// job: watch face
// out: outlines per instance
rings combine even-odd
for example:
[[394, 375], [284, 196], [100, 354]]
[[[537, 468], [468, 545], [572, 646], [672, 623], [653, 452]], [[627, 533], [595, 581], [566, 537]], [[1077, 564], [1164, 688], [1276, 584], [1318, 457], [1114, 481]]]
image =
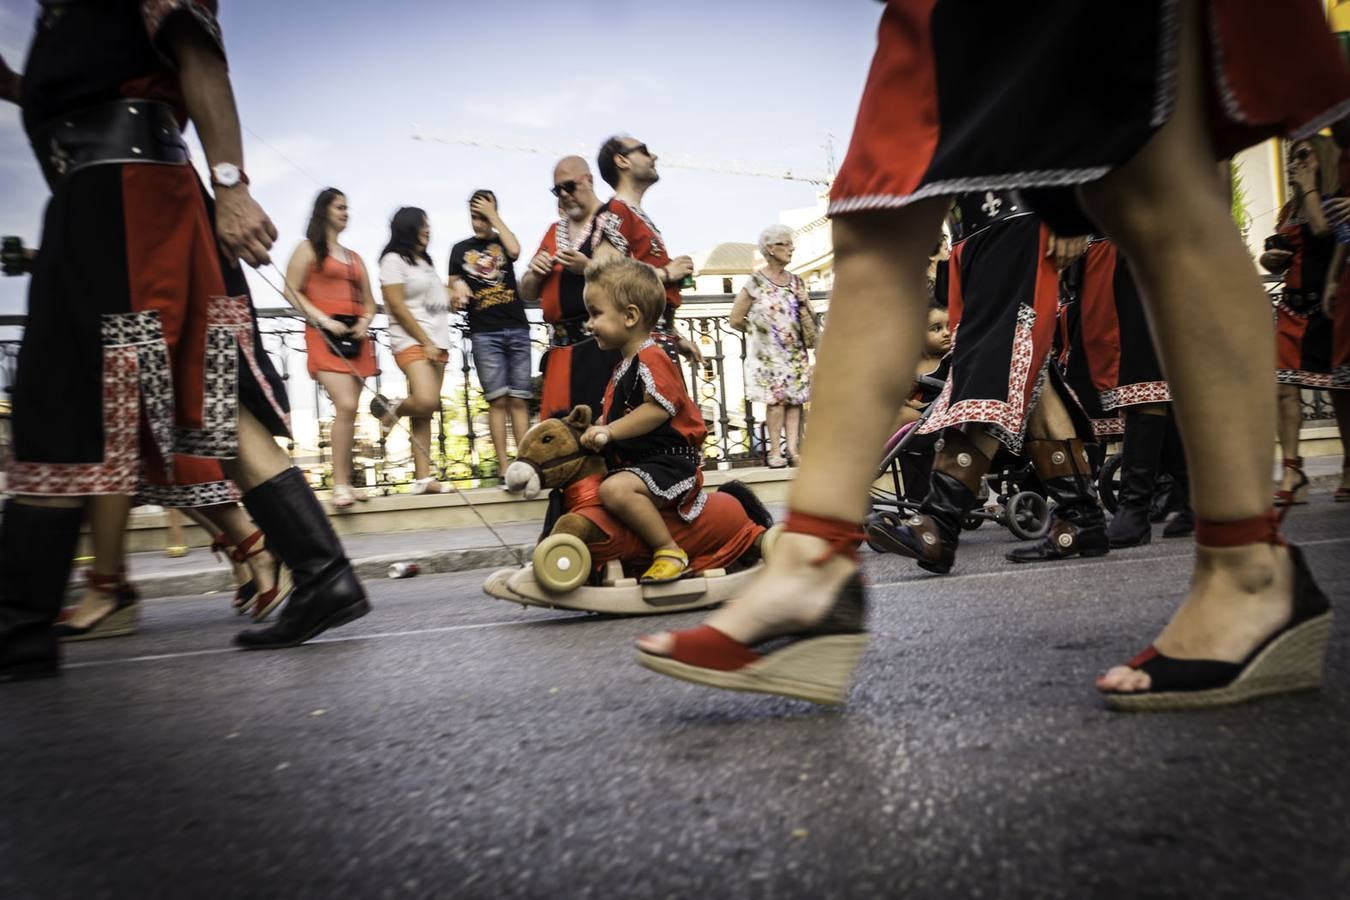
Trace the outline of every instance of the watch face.
[[229, 163], [220, 163], [212, 169], [215, 181], [219, 184], [226, 187], [230, 187], [239, 183], [240, 179], [240, 173], [238, 167]]

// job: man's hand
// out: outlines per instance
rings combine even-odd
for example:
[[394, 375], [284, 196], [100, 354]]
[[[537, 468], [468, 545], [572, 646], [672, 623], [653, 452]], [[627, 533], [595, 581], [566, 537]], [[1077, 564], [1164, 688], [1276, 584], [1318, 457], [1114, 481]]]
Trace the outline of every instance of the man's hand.
[[457, 312], [462, 311], [470, 305], [472, 293], [466, 282], [460, 278], [451, 279], [449, 288], [451, 309]]
[[256, 268], [270, 262], [269, 251], [277, 236], [277, 230], [266, 214], [249, 193], [245, 185], [218, 189], [216, 196], [216, 228], [219, 245], [228, 262], [236, 267], [240, 259]]
[[700, 348], [698, 344], [690, 341], [686, 338], [680, 337], [677, 341], [677, 352], [695, 365], [702, 365], [703, 361], [703, 356]]
[[1088, 242], [1087, 236], [1062, 237], [1052, 234], [1048, 236], [1046, 256], [1051, 259], [1053, 264], [1057, 271], [1061, 271], [1073, 263], [1085, 252]]
[[692, 259], [687, 254], [671, 259], [665, 266], [668, 283], [675, 284], [692, 274], [694, 270]]
[[557, 259], [567, 270], [577, 274], [583, 274], [587, 266], [592, 261], [578, 250], [571, 248], [559, 252]]
[[20, 242], [16, 250], [9, 252], [0, 253], [0, 271], [6, 276], [17, 276], [25, 274], [32, 270], [32, 262], [37, 254], [36, 248], [24, 248]]
[[530, 262], [528, 267], [529, 271], [540, 278], [547, 278], [551, 273], [555, 258], [546, 251], [540, 250], [533, 258]]
[[491, 225], [495, 228], [500, 227], [501, 223], [495, 202], [486, 197], [479, 197], [471, 202], [470, 207], [471, 213], [481, 216]]
[[20, 101], [22, 79], [21, 75], [10, 69], [1, 56], [0, 58], [0, 98], [18, 105]]
[[1350, 197], [1335, 197], [1323, 203], [1323, 211], [1330, 226], [1336, 228], [1350, 219]]
[[579, 439], [582, 446], [595, 452], [599, 452], [612, 438], [610, 427], [606, 425], [592, 425], [585, 430]]

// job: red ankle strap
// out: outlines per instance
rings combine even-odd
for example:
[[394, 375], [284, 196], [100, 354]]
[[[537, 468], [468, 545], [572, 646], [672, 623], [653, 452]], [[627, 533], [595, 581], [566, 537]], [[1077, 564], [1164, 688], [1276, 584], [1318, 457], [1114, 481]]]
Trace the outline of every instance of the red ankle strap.
[[858, 548], [865, 536], [857, 522], [833, 518], [815, 516], [790, 509], [785, 526], [786, 531], [814, 536], [824, 540], [829, 544], [828, 549], [818, 558], [811, 560], [811, 565], [820, 565], [837, 555], [844, 555], [856, 563], [861, 563]]
[[223, 551], [230, 551], [231, 545], [223, 532], [213, 536], [210, 547], [212, 551], [218, 552]]
[[1283, 546], [1287, 543], [1280, 532], [1282, 516], [1273, 509], [1264, 515], [1243, 520], [1220, 522], [1197, 520], [1195, 532], [1196, 545], [1205, 547], [1220, 548], [1262, 543]]
[[263, 552], [262, 548], [250, 553], [251, 548], [261, 540], [264, 536], [261, 530], [255, 530], [252, 534], [238, 543], [230, 555], [235, 562], [244, 563], [253, 555]]
[[1302, 457], [1294, 457], [1292, 458], [1282, 458], [1282, 466], [1288, 468], [1302, 469], [1304, 461]]
[[124, 570], [119, 569], [118, 573], [110, 575], [101, 574], [90, 569], [85, 572], [88, 585], [104, 592], [111, 593], [112, 589], [120, 585], [124, 580]]

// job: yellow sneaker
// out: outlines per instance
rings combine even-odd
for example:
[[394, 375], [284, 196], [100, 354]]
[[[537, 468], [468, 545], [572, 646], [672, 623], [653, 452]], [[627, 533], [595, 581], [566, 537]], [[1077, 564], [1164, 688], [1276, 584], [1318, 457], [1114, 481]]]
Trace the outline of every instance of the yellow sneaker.
[[685, 575], [689, 567], [688, 555], [682, 549], [659, 549], [653, 555], [653, 562], [640, 578], [640, 583], [654, 584], [671, 582], [677, 580]]

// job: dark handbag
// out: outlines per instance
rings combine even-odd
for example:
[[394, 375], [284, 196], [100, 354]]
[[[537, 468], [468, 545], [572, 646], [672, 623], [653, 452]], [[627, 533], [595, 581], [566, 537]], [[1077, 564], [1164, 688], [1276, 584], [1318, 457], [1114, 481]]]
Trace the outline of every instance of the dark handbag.
[[[354, 336], [349, 333], [341, 335], [335, 335], [330, 332], [329, 336], [338, 354], [347, 359], [354, 359], [360, 356], [364, 338]], [[347, 264], [350, 273], [349, 282], [352, 291], [354, 307], [359, 310], [360, 306], [360, 297], [356, 282], [356, 273], [350, 251]], [[333, 320], [337, 321], [350, 328], [354, 327], [359, 319], [359, 315], [349, 314], [340, 314], [330, 316]]]

